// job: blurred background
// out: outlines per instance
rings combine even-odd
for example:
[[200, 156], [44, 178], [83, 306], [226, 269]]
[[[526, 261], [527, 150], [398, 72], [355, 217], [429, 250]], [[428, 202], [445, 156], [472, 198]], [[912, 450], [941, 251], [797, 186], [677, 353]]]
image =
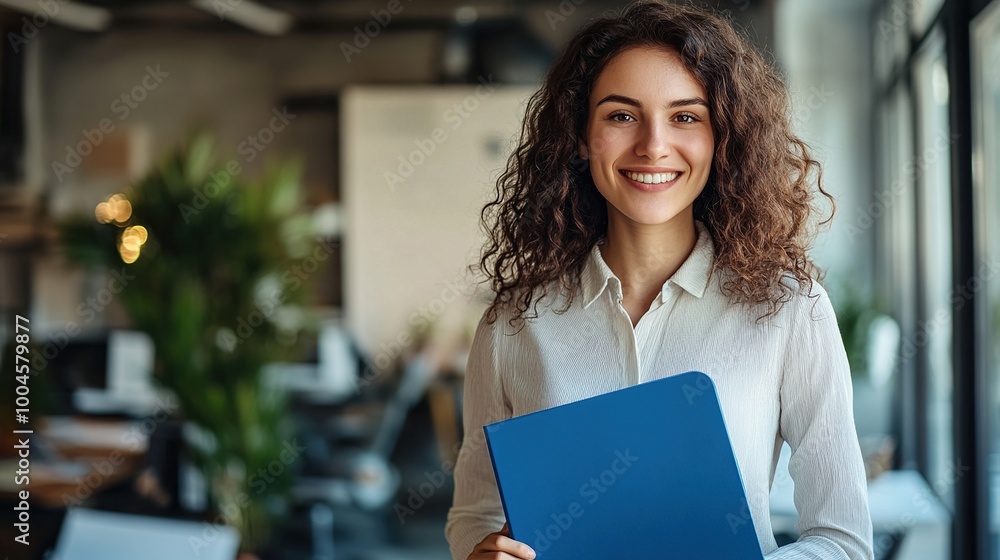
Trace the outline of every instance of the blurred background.
[[[462, 430], [462, 385], [468, 345], [489, 297], [469, 270], [484, 239], [477, 220], [517, 139], [526, 100], [572, 33], [592, 18], [624, 3], [611, 1], [381, 0], [0, 0], [0, 312], [1, 368], [0, 493], [4, 555], [30, 559], [210, 558], [310, 559], [448, 559], [443, 530]], [[727, 14], [774, 62], [789, 83], [796, 129], [815, 149], [839, 211], [813, 251], [833, 300], [852, 365], [857, 427], [866, 458], [877, 558], [1000, 560], [1000, 0], [707, 0], [702, 4]], [[775, 477], [771, 513], [780, 543], [797, 538], [786, 449]]]

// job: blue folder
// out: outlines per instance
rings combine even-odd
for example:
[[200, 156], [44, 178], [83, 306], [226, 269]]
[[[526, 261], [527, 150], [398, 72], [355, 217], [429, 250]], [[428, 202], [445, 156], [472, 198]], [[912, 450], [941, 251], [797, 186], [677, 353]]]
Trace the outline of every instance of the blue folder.
[[569, 560], [619, 558], [690, 560], [723, 559], [764, 560], [712, 379], [700, 372], [687, 372], [484, 426], [486, 437], [511, 537], [534, 548], [538, 560]]

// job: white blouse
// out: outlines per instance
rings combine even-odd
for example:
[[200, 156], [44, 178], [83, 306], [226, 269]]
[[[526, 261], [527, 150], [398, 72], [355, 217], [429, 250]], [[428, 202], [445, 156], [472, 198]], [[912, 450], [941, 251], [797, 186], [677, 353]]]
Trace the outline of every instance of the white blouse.
[[[754, 525], [766, 559], [869, 560], [873, 558], [872, 532], [864, 467], [853, 419], [850, 369], [831, 303], [825, 290], [815, 282], [812, 297], [797, 295], [772, 318], [758, 322], [745, 306], [731, 304], [721, 290], [721, 272], [713, 267], [714, 246], [704, 225], [697, 221], [698, 239], [693, 250], [634, 328], [622, 304], [621, 282], [610, 270], [595, 244], [582, 273], [580, 289], [566, 312], [564, 295], [549, 296], [538, 304], [538, 318], [529, 319], [516, 335], [502, 312], [492, 325], [481, 319], [471, 347], [464, 389], [464, 440], [455, 468], [455, 496], [447, 517], [446, 534], [454, 560], [465, 560], [486, 534], [500, 530], [505, 519], [482, 429], [484, 425], [691, 370], [703, 371], [714, 381], [747, 494]], [[788, 469], [794, 481], [794, 501], [799, 514], [799, 541], [779, 549], [772, 533], [768, 498], [780, 449], [786, 440], [792, 452]]]

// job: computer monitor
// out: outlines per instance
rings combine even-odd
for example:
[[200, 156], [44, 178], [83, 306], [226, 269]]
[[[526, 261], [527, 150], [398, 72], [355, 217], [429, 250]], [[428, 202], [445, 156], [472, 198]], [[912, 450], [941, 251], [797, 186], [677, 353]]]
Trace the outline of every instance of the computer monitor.
[[234, 528], [223, 525], [109, 512], [82, 508], [70, 508], [61, 528], [52, 560], [175, 560], [189, 558], [201, 560], [235, 560], [240, 542], [239, 534]]
[[48, 361], [46, 368], [50, 378], [56, 383], [55, 392], [63, 394], [62, 412], [96, 414], [122, 413], [140, 416], [154, 412], [157, 405], [157, 392], [153, 383], [154, 351], [153, 342], [147, 334], [138, 331], [112, 330], [105, 335], [84, 337], [71, 340], [60, 348]]

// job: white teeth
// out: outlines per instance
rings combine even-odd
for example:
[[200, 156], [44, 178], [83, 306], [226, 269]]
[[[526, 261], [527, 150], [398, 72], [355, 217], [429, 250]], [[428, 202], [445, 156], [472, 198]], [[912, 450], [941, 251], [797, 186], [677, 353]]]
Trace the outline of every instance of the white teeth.
[[679, 176], [680, 172], [664, 173], [656, 173], [652, 174], [646, 173], [637, 173], [626, 171], [623, 173], [629, 178], [633, 180], [647, 184], [657, 184], [674, 181]]

